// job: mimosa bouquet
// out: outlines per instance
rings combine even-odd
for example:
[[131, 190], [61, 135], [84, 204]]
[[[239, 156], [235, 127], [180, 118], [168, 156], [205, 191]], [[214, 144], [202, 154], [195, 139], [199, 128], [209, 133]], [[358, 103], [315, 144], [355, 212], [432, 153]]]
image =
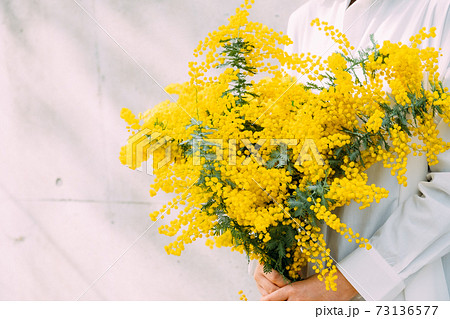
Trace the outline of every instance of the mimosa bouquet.
[[[300, 270], [309, 263], [329, 289], [335, 290], [336, 267], [321, 231], [326, 226], [363, 248], [370, 249], [368, 240], [343, 223], [333, 211], [354, 201], [363, 209], [389, 195], [382, 185], [369, 185], [366, 170], [379, 161], [396, 176], [400, 184], [406, 185], [407, 154], [426, 155], [430, 166], [437, 163], [437, 155], [450, 148], [450, 144], [439, 138], [435, 122], [441, 118], [449, 125], [450, 99], [438, 78], [437, 67], [439, 51], [432, 48], [418, 49], [424, 39], [435, 36], [434, 29], [422, 30], [406, 44], [385, 42], [379, 46], [373, 38], [371, 47], [356, 53], [344, 34], [325, 22], [313, 21], [311, 26], [323, 29], [336, 43], [338, 51], [325, 58], [309, 54], [289, 55], [282, 48], [293, 43], [288, 37], [261, 24], [248, 20], [249, 1], [247, 0], [230, 19], [228, 24], [209, 34], [194, 52], [196, 61], [190, 63], [190, 82], [168, 85], [167, 92], [178, 95], [176, 102], [166, 101], [135, 117], [128, 109], [123, 109], [121, 115], [127, 122], [132, 133], [127, 145], [122, 147], [121, 162], [134, 170], [151, 157], [155, 178], [149, 194], [154, 197], [160, 190], [178, 195], [160, 210], [149, 214], [154, 221], [176, 210], [177, 217], [159, 228], [160, 233], [178, 237], [165, 248], [169, 254], [179, 255], [187, 244], [205, 236], [208, 246], [229, 247], [263, 263], [265, 271], [275, 270], [291, 281], [301, 280]], [[411, 143], [413, 137], [421, 143]]]

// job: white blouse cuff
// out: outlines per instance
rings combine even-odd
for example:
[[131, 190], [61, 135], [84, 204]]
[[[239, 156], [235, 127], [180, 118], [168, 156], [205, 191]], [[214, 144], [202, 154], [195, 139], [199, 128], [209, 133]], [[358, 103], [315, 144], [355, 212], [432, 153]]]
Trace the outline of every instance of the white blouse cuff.
[[340, 262], [337, 267], [345, 277], [353, 286], [365, 300], [372, 301], [392, 300], [400, 294], [405, 287], [404, 281], [373, 247], [369, 250], [362, 248], [358, 248]]

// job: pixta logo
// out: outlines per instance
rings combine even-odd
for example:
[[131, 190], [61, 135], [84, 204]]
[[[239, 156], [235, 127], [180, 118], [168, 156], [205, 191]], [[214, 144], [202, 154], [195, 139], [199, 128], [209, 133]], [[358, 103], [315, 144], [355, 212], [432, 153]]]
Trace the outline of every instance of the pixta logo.
[[[148, 129], [144, 129], [139, 132], [130, 138], [126, 148], [126, 163], [128, 167], [153, 175], [155, 169], [159, 169], [171, 162], [172, 151], [170, 142], [174, 139], [157, 132], [152, 132]], [[266, 144], [278, 147], [277, 168], [286, 165], [288, 158], [288, 146], [295, 146], [299, 145], [297, 139], [261, 139], [256, 143], [252, 144], [250, 140], [246, 139], [240, 139], [241, 144], [248, 151], [248, 155], [244, 158], [242, 162], [237, 163], [238, 143], [237, 139], [229, 139], [226, 144], [228, 145], [228, 165], [239, 165], [244, 166], [250, 164], [253, 159], [258, 165], [267, 166], [267, 162], [263, 158], [260, 153], [261, 148]], [[191, 139], [190, 144], [193, 165], [202, 165], [202, 158], [210, 160], [220, 161], [224, 161], [224, 146], [225, 144], [223, 139]], [[301, 149], [293, 165], [300, 166], [305, 162], [314, 161], [319, 165], [324, 165], [324, 161], [316, 145], [312, 139], [305, 139], [301, 145]], [[164, 147], [164, 158], [155, 163], [153, 153], [158, 149]], [[146, 161], [146, 165], [140, 165]]]
[[[143, 129], [129, 139], [126, 148], [126, 165], [131, 168], [139, 171], [143, 171], [152, 176], [154, 172], [154, 168], [159, 169], [170, 162], [171, 158], [171, 148], [170, 144], [167, 144], [172, 138], [168, 136], [161, 137], [162, 133], [156, 132], [152, 132], [148, 129]], [[164, 152], [164, 158], [156, 163], [154, 163], [153, 153], [161, 147], [165, 147]], [[140, 165], [146, 161], [146, 165]]]

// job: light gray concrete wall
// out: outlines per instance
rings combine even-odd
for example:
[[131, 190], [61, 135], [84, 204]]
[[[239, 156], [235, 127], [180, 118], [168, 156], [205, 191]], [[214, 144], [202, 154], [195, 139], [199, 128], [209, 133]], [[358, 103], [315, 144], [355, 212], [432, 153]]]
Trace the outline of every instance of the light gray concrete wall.
[[[187, 79], [187, 64], [197, 43], [210, 31], [225, 23], [227, 18], [241, 2], [212, 0], [76, 0], [116, 39], [116, 43], [80, 9], [74, 0], [0, 0], [0, 300], [69, 300], [77, 298], [90, 287], [81, 300], [239, 300], [238, 291], [242, 288], [251, 300], [260, 299], [253, 281], [247, 274], [247, 262], [245, 256], [222, 249], [209, 250], [202, 242], [189, 245], [181, 257], [167, 256], [163, 247], [172, 240], [157, 233], [157, 224], [136, 240], [151, 224], [148, 214], [162, 205], [167, 196], [149, 199], [148, 191], [152, 178], [146, 174], [130, 170], [119, 163], [118, 154], [128, 135], [119, 114], [123, 106], [140, 113], [168, 97], [130, 58], [137, 60], [162, 86]], [[299, 1], [259, 0], [254, 7], [252, 18], [268, 24], [276, 30], [285, 30], [289, 14], [295, 10]], [[91, 286], [107, 270], [106, 274]], [[118, 44], [129, 53], [124, 53]]]

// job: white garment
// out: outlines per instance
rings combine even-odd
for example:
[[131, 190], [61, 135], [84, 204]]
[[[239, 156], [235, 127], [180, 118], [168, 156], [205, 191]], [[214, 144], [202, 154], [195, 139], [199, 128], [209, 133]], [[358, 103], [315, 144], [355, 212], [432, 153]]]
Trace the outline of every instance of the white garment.
[[[389, 190], [390, 196], [362, 212], [355, 203], [340, 209], [337, 213], [342, 221], [365, 237], [370, 239], [373, 249], [369, 250], [357, 248], [357, 244], [347, 242], [344, 237], [332, 231], [327, 231], [327, 241], [340, 270], [365, 300], [448, 300], [450, 284], [450, 151], [439, 156], [439, 164], [432, 167], [429, 175], [425, 157], [408, 157], [408, 187], [401, 187], [389, 171], [378, 164], [368, 170], [369, 184], [374, 183]], [[446, 87], [450, 87], [450, 0], [359, 0], [348, 8], [349, 0], [303, 0], [299, 9], [293, 13], [289, 21], [288, 34], [294, 43], [285, 50], [291, 53], [310, 52], [324, 57], [338, 49], [322, 31], [310, 26], [310, 22], [317, 17], [328, 22], [346, 33], [352, 45], [357, 48], [366, 48], [370, 44], [369, 35], [373, 34], [380, 45], [385, 40], [408, 43], [410, 36], [415, 35], [423, 27], [437, 27], [437, 37], [424, 42], [422, 46], [430, 46], [442, 49], [439, 66], [439, 71]], [[450, 142], [450, 128], [442, 122], [439, 126], [441, 138]]]

